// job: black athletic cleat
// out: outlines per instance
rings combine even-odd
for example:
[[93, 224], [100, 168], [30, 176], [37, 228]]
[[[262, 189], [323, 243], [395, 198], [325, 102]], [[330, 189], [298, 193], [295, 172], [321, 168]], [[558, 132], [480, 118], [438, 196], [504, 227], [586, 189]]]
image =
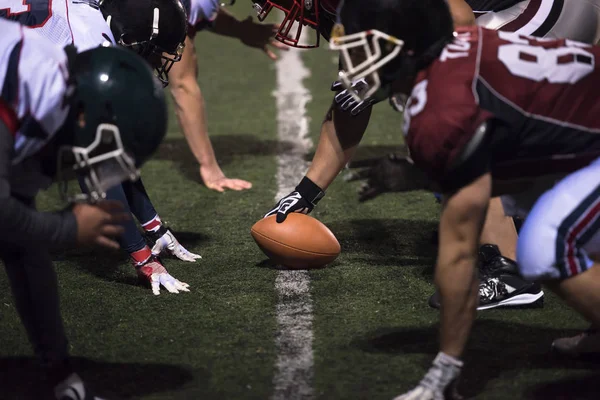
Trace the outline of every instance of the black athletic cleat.
[[[524, 280], [519, 274], [516, 262], [501, 255], [496, 245], [487, 244], [480, 247], [479, 254], [479, 271], [480, 275], [479, 298], [478, 310], [483, 310], [501, 307], [511, 307], [532, 305], [539, 302], [543, 301], [544, 294], [539, 284]], [[429, 305], [434, 308], [440, 308], [440, 299], [437, 291], [429, 298]]]

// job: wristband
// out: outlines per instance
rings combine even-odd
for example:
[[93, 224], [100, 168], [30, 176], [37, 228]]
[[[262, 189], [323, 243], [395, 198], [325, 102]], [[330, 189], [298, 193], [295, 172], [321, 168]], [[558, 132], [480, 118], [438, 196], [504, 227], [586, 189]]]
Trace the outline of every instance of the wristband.
[[302, 197], [308, 201], [314, 206], [324, 197], [325, 193], [321, 188], [305, 176], [296, 187], [295, 189]]

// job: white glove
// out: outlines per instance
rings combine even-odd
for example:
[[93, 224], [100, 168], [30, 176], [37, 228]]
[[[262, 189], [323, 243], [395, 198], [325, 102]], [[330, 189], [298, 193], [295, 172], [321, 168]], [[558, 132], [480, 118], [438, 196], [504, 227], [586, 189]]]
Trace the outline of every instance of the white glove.
[[140, 278], [150, 283], [154, 295], [160, 295], [160, 285], [164, 286], [169, 293], [189, 292], [189, 284], [180, 281], [171, 276], [166, 269], [156, 257], [152, 256], [148, 261], [141, 265], [136, 267], [136, 270]]
[[461, 397], [454, 391], [453, 384], [458, 377], [464, 363], [459, 360], [444, 353], [439, 352], [434, 361], [432, 366], [417, 387], [406, 393], [393, 399], [396, 400], [435, 400], [458, 399]]
[[203, 258], [199, 255], [190, 252], [182, 246], [174, 236], [170, 230], [166, 229], [166, 233], [165, 233], [156, 240], [154, 245], [152, 248], [152, 254], [156, 256], [160, 255], [164, 250], [169, 254], [174, 256], [181, 260], [190, 262], [194, 262], [198, 259]]

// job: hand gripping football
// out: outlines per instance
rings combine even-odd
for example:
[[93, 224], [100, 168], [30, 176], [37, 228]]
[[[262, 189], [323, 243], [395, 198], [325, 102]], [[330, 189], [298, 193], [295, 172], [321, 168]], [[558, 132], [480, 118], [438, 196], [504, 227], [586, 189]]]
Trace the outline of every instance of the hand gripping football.
[[299, 213], [290, 213], [285, 221], [279, 225], [276, 221], [276, 214], [257, 221], [251, 229], [251, 235], [259, 247], [270, 259], [279, 264], [293, 269], [305, 269], [322, 267], [334, 261], [341, 252], [340, 245], [333, 233], [321, 222], [307, 215]]

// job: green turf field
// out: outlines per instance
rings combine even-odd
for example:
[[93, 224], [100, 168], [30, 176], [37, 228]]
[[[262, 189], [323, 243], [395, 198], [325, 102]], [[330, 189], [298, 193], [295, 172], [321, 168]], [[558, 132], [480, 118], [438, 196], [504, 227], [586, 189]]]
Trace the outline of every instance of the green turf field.
[[[207, 102], [210, 130], [219, 160], [228, 176], [251, 180], [255, 186], [249, 192], [217, 194], [200, 185], [196, 165], [173, 117], [170, 122], [169, 135], [156, 157], [144, 167], [142, 176], [158, 211], [184, 245], [204, 258], [195, 264], [166, 259], [166, 267], [177, 278], [190, 284], [192, 293], [154, 297], [148, 289], [137, 285], [135, 274], [126, 257], [119, 252], [78, 250], [54, 255], [61, 288], [62, 307], [72, 352], [84, 377], [110, 397], [132, 399], [267, 399], [272, 395], [277, 351], [275, 345], [277, 296], [274, 285], [278, 271], [262, 262], [265, 258], [248, 235], [251, 225], [273, 205], [276, 188], [277, 133], [274, 65], [261, 52], [243, 47], [239, 42], [202, 32], [195, 40], [200, 62], [200, 84]], [[342, 244], [342, 255], [331, 267], [310, 272], [313, 307], [314, 362], [312, 385], [315, 399], [390, 399], [419, 381], [437, 351], [436, 328], [439, 313], [427, 306], [427, 298], [433, 292], [432, 271], [436, 249], [430, 242], [439, 210], [431, 194], [423, 193], [384, 196], [360, 206], [355, 197], [356, 186], [337, 180], [313, 214], [331, 228]], [[600, 388], [593, 364], [555, 359], [548, 351], [552, 339], [586, 327], [586, 323], [549, 294], [543, 308], [520, 310], [494, 310], [480, 313], [467, 351], [462, 388], [463, 394], [480, 399], [600, 399]], [[4, 272], [0, 269], [0, 399], [36, 399], [38, 381], [30, 347], [19, 322]], [[314, 141], [331, 98], [329, 87], [336, 71], [335, 55], [324, 48], [302, 53], [303, 62], [312, 74], [304, 83], [312, 97], [308, 107], [310, 133]], [[384, 154], [401, 144], [401, 119], [384, 103], [377, 108], [358, 156]], [[46, 209], [59, 205], [55, 189], [41, 195], [39, 204]], [[252, 10], [243, 1], [233, 9], [241, 15]]]

